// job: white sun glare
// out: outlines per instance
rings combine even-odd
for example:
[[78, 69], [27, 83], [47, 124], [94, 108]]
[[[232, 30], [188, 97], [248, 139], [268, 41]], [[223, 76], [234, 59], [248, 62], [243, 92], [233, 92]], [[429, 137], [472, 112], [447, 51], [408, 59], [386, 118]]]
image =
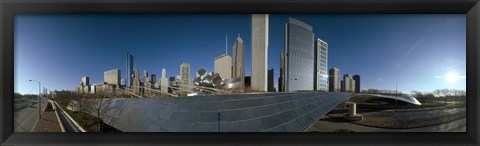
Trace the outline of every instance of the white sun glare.
[[445, 78], [448, 83], [455, 83], [458, 79], [458, 77], [456, 73], [454, 72], [449, 72], [445, 77]]

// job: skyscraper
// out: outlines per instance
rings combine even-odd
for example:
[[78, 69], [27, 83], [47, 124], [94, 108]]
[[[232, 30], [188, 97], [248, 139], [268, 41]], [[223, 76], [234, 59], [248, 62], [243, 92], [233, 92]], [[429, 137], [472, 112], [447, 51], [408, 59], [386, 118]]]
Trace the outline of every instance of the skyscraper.
[[281, 51], [280, 56], [280, 75], [278, 83], [279, 84], [278, 87], [279, 87], [278, 92], [285, 92], [285, 55], [283, 51]]
[[229, 55], [225, 54], [223, 54], [215, 58], [214, 63], [214, 72], [219, 74], [222, 79], [230, 79], [232, 75], [232, 59]]
[[133, 84], [133, 77], [134, 73], [133, 64], [133, 56], [127, 52], [126, 61], [126, 76], [125, 85], [128, 86], [132, 86]]
[[353, 78], [355, 81], [355, 91], [356, 93], [360, 93], [360, 76], [357, 74], [353, 76]]
[[340, 78], [340, 73], [339, 69], [334, 67], [329, 70], [329, 77], [328, 75], [329, 81], [329, 91], [332, 92], [340, 92], [340, 85], [339, 81], [340, 83], [339, 76]]
[[317, 38], [315, 51], [314, 56], [315, 56], [315, 60], [314, 65], [315, 63], [314, 82], [314, 86], [315, 90], [326, 91], [328, 91], [328, 84], [327, 80], [328, 76], [327, 68], [328, 60], [328, 44], [324, 41], [319, 38]]
[[241, 82], [241, 88], [242, 90], [245, 85], [245, 75], [244, 56], [244, 48], [243, 41], [240, 36], [240, 34], [238, 34], [238, 36], [232, 48], [233, 52], [232, 54], [233, 59], [232, 57], [233, 64], [232, 62], [233, 67], [232, 74], [232, 78], [240, 78]]
[[139, 94], [140, 92], [140, 81], [139, 72], [139, 68], [136, 68], [135, 71], [133, 83], [134, 89], [133, 87], [134, 93], [135, 94]]
[[160, 88], [163, 93], [168, 93], [168, 90], [169, 82], [166, 76], [166, 70], [164, 67], [162, 70], [162, 75], [160, 81]]
[[143, 85], [144, 88], [142, 89], [143, 91], [144, 96], [150, 96], [151, 94], [151, 89], [150, 91], [151, 85], [150, 78], [148, 74], [148, 72], [145, 68], [143, 78], [144, 78]]
[[153, 84], [157, 83], [156, 82], [156, 74], [151, 74], [150, 82]]
[[144, 80], [144, 84], [145, 84], [150, 81], [149, 80], [148, 71], [147, 70], [144, 70], [144, 75], [143, 76]]
[[181, 75], [180, 74], [181, 86], [182, 84], [181, 88], [185, 90], [190, 90], [190, 64], [184, 62], [184, 63], [181, 64], [180, 69], [180, 73]]
[[286, 55], [285, 62], [285, 91], [289, 92], [301, 90], [313, 90], [314, 69], [314, 39], [313, 28], [309, 25], [301, 21], [289, 17], [289, 21], [286, 25], [285, 38], [285, 51]]
[[[272, 68], [268, 70], [268, 90], [266, 91], [271, 92], [275, 92], [274, 83], [274, 69]], [[252, 82], [253, 84], [253, 81]]]
[[353, 80], [350, 75], [351, 74], [344, 74], [343, 78], [342, 87], [342, 92], [352, 92], [352, 90], [353, 92], [352, 87], [354, 87], [353, 83], [354, 84]]
[[268, 14], [252, 14], [251, 29], [251, 45], [252, 43], [251, 52], [251, 89], [258, 91], [265, 91], [269, 90], [267, 80], [268, 74], [267, 76], [268, 58], [268, 31], [269, 19]]
[[350, 78], [351, 83], [350, 86], [350, 91], [348, 92], [355, 92], [355, 87], [356, 83], [354, 79], [352, 78]]
[[121, 73], [119, 69], [113, 69], [111, 70], [105, 71], [104, 74], [104, 82], [107, 82], [105, 83], [116, 85], [117, 88], [118, 86], [119, 88], [120, 84]]
[[89, 77], [88, 76], [84, 76], [83, 78], [82, 76], [82, 86], [89, 86], [90, 85], [89, 82]]

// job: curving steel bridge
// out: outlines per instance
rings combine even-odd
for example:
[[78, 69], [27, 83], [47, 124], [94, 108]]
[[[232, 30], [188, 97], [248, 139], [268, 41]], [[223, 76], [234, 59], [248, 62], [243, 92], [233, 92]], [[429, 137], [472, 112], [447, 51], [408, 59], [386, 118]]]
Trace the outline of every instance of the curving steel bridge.
[[[118, 98], [112, 99], [107, 112], [110, 116], [104, 116], [109, 118], [103, 119], [106, 123], [124, 132], [301, 132], [315, 123], [321, 117], [341, 103], [357, 95], [363, 95], [352, 93], [337, 93], [300, 92], [296, 93], [269, 93], [247, 94], [237, 94], [206, 96], [182, 97], [152, 98]], [[380, 98], [388, 98], [401, 100], [413, 104], [421, 104], [414, 97], [400, 97], [379, 95]]]

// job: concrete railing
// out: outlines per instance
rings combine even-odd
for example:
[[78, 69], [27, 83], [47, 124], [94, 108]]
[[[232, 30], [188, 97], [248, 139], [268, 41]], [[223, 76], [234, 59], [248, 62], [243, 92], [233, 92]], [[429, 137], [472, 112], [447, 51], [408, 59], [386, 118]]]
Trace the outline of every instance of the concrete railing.
[[57, 107], [58, 105], [58, 107], [63, 114], [66, 115], [66, 116], [68, 119], [69, 120], [73, 123], [76, 128], [80, 130], [78, 131], [84, 132], [88, 132], [82, 128], [70, 115], [69, 117], [69, 114], [64, 111], [63, 108], [60, 107], [57, 102], [53, 101], [54, 102]]

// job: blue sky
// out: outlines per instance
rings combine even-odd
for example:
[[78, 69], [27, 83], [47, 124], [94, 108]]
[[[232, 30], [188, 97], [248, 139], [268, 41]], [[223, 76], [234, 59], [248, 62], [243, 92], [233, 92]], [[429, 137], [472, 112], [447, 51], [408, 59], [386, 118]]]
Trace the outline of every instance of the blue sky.
[[[50, 90], [72, 90], [79, 85], [82, 76], [89, 76], [91, 84], [103, 82], [103, 72], [110, 69], [119, 68], [125, 78], [125, 55], [127, 51], [134, 55], [134, 66], [142, 70], [147, 69], [150, 74], [155, 73], [159, 79], [162, 68], [166, 68], [168, 77], [178, 75], [183, 62], [191, 63], [191, 78], [197, 69], [203, 66], [209, 71], [213, 71], [213, 61], [215, 57], [225, 52], [225, 35], [228, 35], [228, 52], [231, 56], [233, 44], [238, 34], [243, 38], [245, 49], [245, 74], [250, 76], [251, 18], [248, 14], [142, 14], [135, 15], [105, 14], [24, 14], [15, 16], [15, 67], [14, 84], [15, 92], [26, 93], [37, 93], [38, 87], [36, 83], [28, 82], [29, 78], [38, 80]], [[290, 16], [313, 26], [315, 38], [321, 38], [329, 44], [329, 57], [328, 68], [335, 67], [339, 68], [342, 75], [346, 73], [361, 75], [361, 89], [373, 88], [394, 90], [397, 82], [400, 91], [409, 92], [413, 90], [422, 91], [430, 91], [443, 88], [456, 89], [466, 89], [466, 19], [464, 14], [428, 14], [423, 15], [391, 14], [270, 14], [269, 29], [269, 53], [268, 66], [275, 69], [275, 82], [279, 76], [279, 54], [284, 48], [285, 24]]]

